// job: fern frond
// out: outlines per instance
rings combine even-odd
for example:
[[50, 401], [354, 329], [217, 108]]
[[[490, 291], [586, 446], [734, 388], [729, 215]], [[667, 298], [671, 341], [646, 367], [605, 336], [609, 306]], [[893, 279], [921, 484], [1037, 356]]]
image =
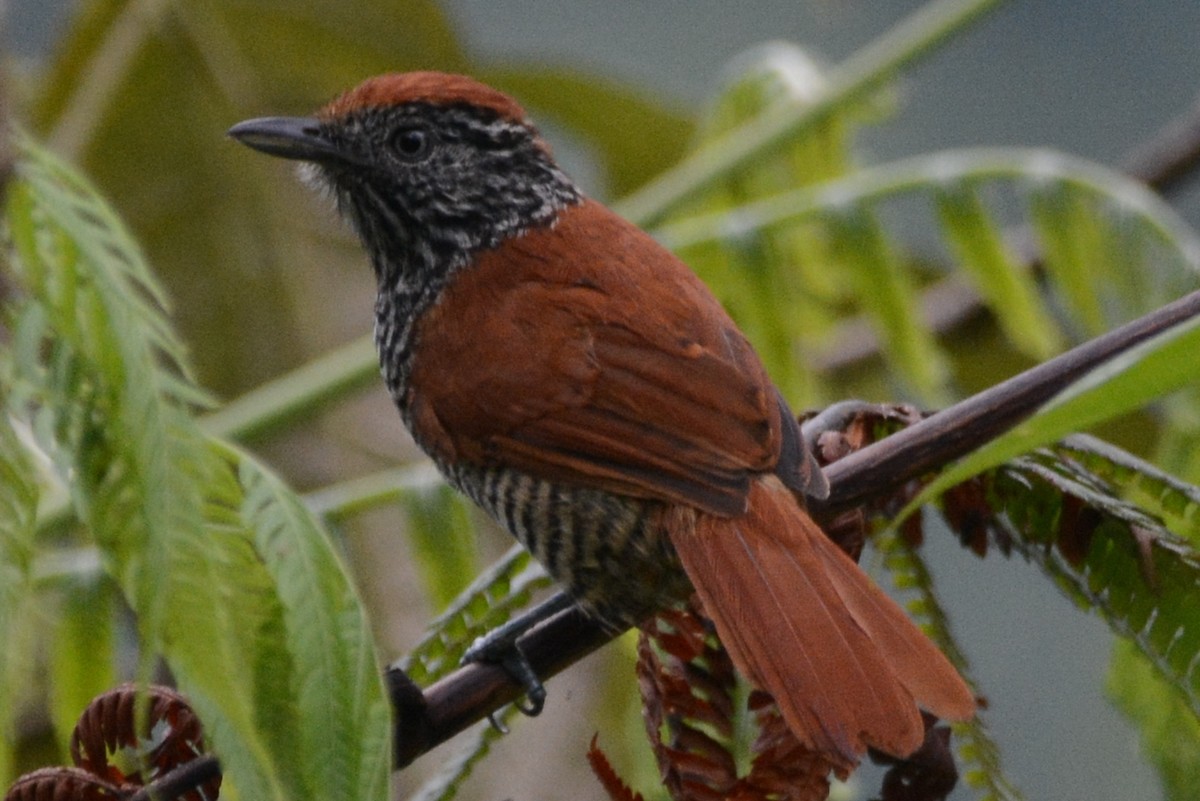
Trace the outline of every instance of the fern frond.
[[225, 781], [232, 781], [240, 795], [275, 800], [303, 797], [312, 792], [310, 774], [305, 765], [300, 730], [302, 720], [292, 683], [295, 669], [288, 647], [283, 605], [254, 545], [254, 535], [241, 515], [242, 493], [235, 469], [217, 451], [206, 452], [209, 491], [204, 508], [206, 525], [202, 537], [175, 539], [168, 552], [170, 561], [161, 567], [168, 577], [168, 602], [163, 650], [179, 684], [199, 714], [221, 763]]
[[695, 196], [767, 153], [789, 141], [802, 138], [834, 113], [859, 103], [863, 97], [875, 92], [913, 63], [937, 50], [938, 46], [962, 31], [998, 5], [997, 0], [963, 0], [959, 2], [926, 4], [855, 55], [830, 76], [829, 85], [812, 102], [800, 107], [785, 105], [771, 110], [727, 133], [624, 200], [617, 212], [643, 226], [655, 224], [685, 199]]
[[[1096, 612], [1116, 631], [1143, 651], [1163, 677], [1182, 694], [1195, 713], [1200, 714], [1200, 622], [1194, 611], [1200, 606], [1200, 553], [1144, 509], [1121, 498], [1121, 490], [1075, 459], [1079, 444], [1061, 449], [1049, 449], [1024, 457], [996, 473], [992, 491], [998, 508], [1005, 512], [1000, 524], [1010, 533], [1013, 548], [1044, 569], [1060, 587], [1083, 606]], [[1103, 456], [1093, 451], [1088, 461], [1104, 460]]]
[[432, 622], [426, 635], [409, 653], [398, 662], [398, 666], [418, 685], [427, 686], [456, 668], [473, 640], [507, 621], [518, 611], [528, 604], [533, 592], [551, 585], [550, 579], [524, 548], [515, 545], [492, 566], [483, 572], [449, 604], [445, 612]]
[[[829, 302], [838, 300], [843, 288], [827, 269], [830, 246], [817, 226], [799, 225], [762, 230], [726, 243], [709, 242], [680, 250], [679, 254], [707, 283], [753, 341], [781, 390], [795, 402], [815, 403], [809, 383], [795, 368], [797, 344], [828, 328], [831, 322]], [[696, 138], [698, 148], [776, 108], [805, 109], [828, 83], [815, 61], [796, 45], [772, 43], [742, 54], [727, 70], [728, 76], [712, 100]], [[833, 113], [816, 125], [808, 136], [797, 139], [746, 166], [681, 207], [673, 217], [718, 213], [790, 187], [808, 185], [842, 175], [850, 168], [850, 141], [858, 121], [852, 113]]]
[[13, 418], [26, 420], [70, 493], [71, 506], [137, 615], [145, 671], [160, 652], [203, 717], [231, 788], [247, 797], [266, 799], [330, 797], [362, 800], [385, 797], [390, 755], [388, 709], [363, 611], [324, 536], [300, 501], [262, 467], [208, 440], [193, 417], [194, 403], [204, 395], [189, 379], [184, 350], [167, 317], [164, 297], [132, 239], [102, 199], [77, 174], [31, 143], [23, 141], [17, 181], [10, 187], [6, 219], [14, 272], [21, 290], [11, 308], [13, 356], [4, 361], [13, 378], [4, 399]]
[[734, 753], [736, 672], [728, 654], [693, 607], [662, 611], [639, 632], [637, 674], [643, 704], [645, 727], [663, 782], [672, 799], [720, 799], [731, 795], [740, 782]]
[[[550, 585], [550, 579], [524, 548], [516, 545], [494, 564], [482, 573], [450, 603], [445, 611], [431, 624], [425, 636], [396, 666], [418, 684], [426, 686], [457, 668], [467, 647], [478, 637], [501, 625], [528, 604], [533, 593]], [[479, 728], [412, 797], [411, 801], [447, 801], [455, 795], [477, 765], [487, 754], [500, 733], [492, 726], [486, 725]], [[502, 723], [513, 719], [517, 708], [510, 704], [494, 714]]]
[[1075, 435], [1065, 439], [1055, 447], [1056, 451], [1076, 461], [1127, 499], [1149, 514], [1159, 519], [1172, 533], [1185, 539], [1194, 547], [1200, 547], [1200, 489], [1127, 452], [1089, 435]]
[[[657, 239], [687, 257], [716, 249], [736, 263], [753, 244], [753, 270], [714, 276], [718, 291], [734, 292], [730, 310], [764, 352], [780, 352], [736, 300], [737, 291], [719, 287], [734, 282], [753, 284], [752, 273], [775, 275], [774, 291], [805, 296], [793, 304], [788, 314], [810, 314], [812, 325], [788, 328], [793, 357], [802, 363], [810, 396], [813, 381], [821, 381], [819, 356], [832, 332], [832, 322], [849, 313], [861, 312], [872, 324], [894, 380], [908, 380], [910, 391], [947, 388], [943, 347], [934, 346], [929, 326], [912, 302], [912, 289], [947, 271], [899, 255], [930, 250], [904, 233], [914, 228], [936, 231], [939, 246], [962, 262], [962, 270], [1016, 347], [1041, 359], [1071, 338], [1096, 333], [1151, 310], [1197, 286], [1200, 240], [1167, 204], [1137, 183], [1095, 163], [1044, 150], [981, 149], [952, 151], [844, 172], [816, 185], [799, 176], [791, 185], [799, 187], [664, 223], [655, 232]], [[1046, 285], [1038, 286], [1026, 264], [1017, 262], [1004, 244], [1007, 230], [1031, 225], [1045, 249]], [[807, 258], [819, 260], [819, 269], [833, 290], [805, 277], [794, 264], [796, 257], [761, 246], [791, 232], [812, 242], [841, 243], [841, 247], [809, 248]], [[885, 222], [902, 210], [904, 228]], [[923, 206], [934, 211], [923, 220], [913, 219]], [[1057, 321], [1050, 309], [1066, 309], [1068, 317]], [[772, 362], [772, 371], [794, 368]], [[988, 204], [994, 195], [1011, 202]]]
[[[14, 399], [30, 415], [47, 451], [56, 454], [64, 482], [72, 486], [76, 509], [108, 554], [151, 642], [160, 630], [161, 581], [155, 565], [165, 563], [161, 546], [167, 531], [198, 538], [203, 527], [199, 488], [187, 479], [187, 467], [204, 448], [188, 416], [180, 388], [187, 385], [184, 350], [165, 315], [163, 295], [128, 232], [98, 195], [75, 173], [29, 141], [21, 141], [22, 156], [10, 194], [7, 216], [15, 273], [28, 294], [15, 312], [22, 347], [45, 355], [14, 362]], [[186, 393], [187, 402], [201, 394], [193, 388]], [[162, 377], [172, 373], [185, 379], [167, 381]]]
[[[132, 372], [143, 360], [164, 360], [171, 369], [188, 376], [186, 349], [168, 320], [169, 304], [165, 292], [153, 275], [133, 237], [112, 210], [80, 175], [27, 139], [21, 139], [16, 183], [16, 213], [8, 219], [20, 261], [17, 266], [31, 282], [34, 296], [54, 299], [47, 307], [57, 311], [65, 332], [79, 331], [71, 322], [103, 334], [100, 339], [89, 351], [97, 361], [103, 360], [107, 348], [116, 348], [134, 363], [126, 366]], [[99, 305], [92, 310], [105, 314], [110, 321], [105, 332], [105, 319], [86, 319], [87, 307], [75, 303]], [[152, 377], [133, 373], [124, 376], [128, 382]], [[81, 314], [73, 320], [67, 315], [74, 310]], [[158, 386], [159, 380], [154, 378], [149, 385]]]

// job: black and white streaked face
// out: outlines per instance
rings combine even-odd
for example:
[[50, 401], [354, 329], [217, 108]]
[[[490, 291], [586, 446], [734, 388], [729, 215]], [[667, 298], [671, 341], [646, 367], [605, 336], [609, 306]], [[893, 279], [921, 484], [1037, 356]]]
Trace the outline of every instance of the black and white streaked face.
[[355, 110], [349, 116], [319, 121], [319, 135], [340, 157], [311, 160], [304, 170], [309, 181], [333, 190], [339, 207], [355, 227], [381, 276], [387, 273], [408, 283], [423, 277], [410, 274], [415, 270], [451, 270], [478, 250], [490, 248], [529, 229], [550, 224], [561, 209], [580, 200], [580, 194], [568, 177], [559, 169], [535, 131], [527, 125], [496, 116], [485, 109], [462, 105], [439, 106], [416, 102], [396, 106]]
[[308, 182], [333, 195], [339, 208], [355, 228], [374, 265], [378, 289], [375, 306], [376, 338], [385, 380], [407, 422], [407, 387], [416, 319], [435, 303], [445, 285], [482, 250], [493, 248], [529, 230], [552, 225], [562, 210], [584, 200], [579, 190], [559, 168], [518, 104], [508, 97], [465, 76], [423, 72], [376, 76], [341, 96], [312, 117], [272, 117], [247, 120], [230, 128], [229, 136], [261, 152], [305, 163], [302, 171]]

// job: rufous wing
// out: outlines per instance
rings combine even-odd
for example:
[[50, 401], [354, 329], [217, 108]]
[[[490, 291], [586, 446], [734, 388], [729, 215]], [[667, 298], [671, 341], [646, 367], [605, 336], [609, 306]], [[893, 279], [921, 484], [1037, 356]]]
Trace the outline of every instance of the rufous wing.
[[564, 211], [554, 229], [533, 231], [480, 254], [470, 269], [457, 274], [422, 320], [417, 335], [423, 346], [413, 368], [411, 405], [415, 429], [426, 448], [447, 461], [499, 464], [554, 480], [689, 505], [725, 516], [743, 513], [752, 475], [776, 469], [785, 437], [797, 440], [796, 421], [784, 414], [778, 394], [749, 343], [694, 274], [654, 240], [599, 205], [590, 202]]
[[974, 713], [974, 697], [953, 666], [907, 616], [825, 535], [777, 479], [765, 476], [752, 484], [747, 515], [731, 519], [675, 508], [668, 521], [672, 542], [718, 634], [742, 674], [774, 696], [789, 727], [807, 746], [830, 756], [842, 771], [852, 767], [869, 746], [896, 756], [906, 756], [922, 745], [924, 729], [918, 705], [945, 719], [966, 719]]

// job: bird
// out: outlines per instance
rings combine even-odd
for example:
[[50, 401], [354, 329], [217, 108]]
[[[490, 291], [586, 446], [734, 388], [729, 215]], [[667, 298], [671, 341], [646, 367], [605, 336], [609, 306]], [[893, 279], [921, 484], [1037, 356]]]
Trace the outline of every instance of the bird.
[[550, 147], [517, 100], [468, 76], [426, 71], [377, 75], [345, 92], [308, 117], [263, 117], [233, 125], [228, 135], [257, 151], [301, 162], [301, 178], [332, 198], [368, 253], [377, 285], [373, 327], [383, 379], [409, 432], [446, 478], [521, 542], [585, 612], [617, 631], [637, 624], [695, 592], [735, 665], [748, 681], [772, 694], [790, 731], [842, 772], [852, 769], [869, 747], [901, 758], [914, 752], [925, 739], [921, 708], [942, 719], [967, 720], [975, 713], [974, 695], [950, 661], [886, 594], [820, 529], [807, 510], [808, 500], [827, 496], [828, 485], [792, 413], [749, 341], [695, 273], [651, 236], [584, 193], [556, 162]]

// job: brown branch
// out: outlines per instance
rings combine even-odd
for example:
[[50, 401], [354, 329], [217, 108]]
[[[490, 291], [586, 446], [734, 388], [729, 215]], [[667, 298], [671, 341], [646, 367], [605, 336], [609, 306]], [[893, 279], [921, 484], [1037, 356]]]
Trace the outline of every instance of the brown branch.
[[[1088, 342], [837, 461], [825, 469], [831, 488], [830, 499], [812, 511], [820, 520], [828, 520], [838, 512], [893, 491], [907, 481], [924, 474], [984, 444], [1028, 417], [1033, 411], [1079, 377], [1122, 352], [1179, 323], [1200, 314], [1200, 292], [1195, 292], [1101, 337]], [[421, 754], [516, 698], [521, 691], [498, 666], [471, 664], [443, 678], [422, 693], [395, 670], [391, 676], [397, 716], [396, 768], [404, 767]], [[549, 677], [617, 636], [572, 607], [531, 630], [519, 641], [539, 676]]]
[[825, 471], [831, 487], [829, 499], [821, 504], [820, 515], [835, 514], [935, 469], [967, 453], [1015, 426], [1040, 406], [1081, 376], [1122, 352], [1200, 313], [1200, 291], [1193, 293], [975, 395], [828, 466]]
[[[430, 686], [422, 693], [397, 669], [390, 670], [388, 674], [396, 716], [395, 768], [402, 768], [427, 751], [519, 697], [523, 690], [497, 665], [473, 663], [464, 666]], [[534, 627], [520, 640], [521, 648], [539, 677], [554, 675], [615, 638], [617, 633], [603, 627], [574, 605]]]

